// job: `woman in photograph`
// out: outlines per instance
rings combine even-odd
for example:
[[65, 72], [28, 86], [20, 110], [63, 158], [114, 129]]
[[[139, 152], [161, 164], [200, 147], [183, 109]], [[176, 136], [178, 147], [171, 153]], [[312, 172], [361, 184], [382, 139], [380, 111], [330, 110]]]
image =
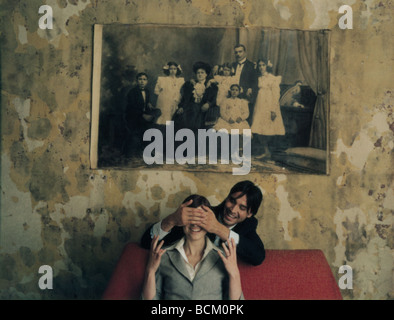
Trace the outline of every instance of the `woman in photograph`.
[[174, 114], [180, 101], [180, 92], [181, 88], [184, 83], [184, 78], [179, 76], [182, 72], [181, 67], [175, 62], [169, 62], [163, 67], [164, 77], [158, 77], [154, 92], [158, 96], [157, 99], [156, 108], [161, 109], [161, 114], [156, 123], [159, 125], [166, 125], [166, 121], [171, 121]]
[[[195, 224], [188, 224], [183, 227], [184, 236], [178, 241], [166, 249], [162, 249], [164, 241], [158, 242], [157, 235], [153, 238], [146, 268], [142, 293], [142, 298], [146, 300], [231, 300], [238, 300], [243, 298], [239, 268], [237, 263], [235, 239], [229, 240], [227, 246], [223, 243], [223, 253], [209, 239], [205, 230]], [[198, 195], [191, 195], [182, 202], [190, 207], [203, 209], [203, 205], [210, 208], [210, 204], [205, 197]]]
[[211, 68], [210, 65], [204, 62], [196, 62], [193, 66], [193, 71], [196, 78], [186, 82], [181, 89], [181, 99], [174, 117], [175, 125], [177, 129], [184, 128], [189, 128], [196, 132], [199, 129], [210, 127], [215, 123], [219, 114], [219, 109], [216, 104], [218, 88], [216, 84], [209, 81], [209, 76], [211, 72]]
[[256, 158], [270, 158], [271, 154], [269, 147], [269, 143], [270, 137], [277, 135], [285, 135], [285, 130], [279, 104], [281, 76], [276, 76], [272, 74], [272, 65], [270, 61], [265, 59], [260, 59], [257, 63], [258, 75], [258, 91], [254, 109], [251, 128], [253, 136], [254, 146], [258, 145], [260, 148], [260, 153]]

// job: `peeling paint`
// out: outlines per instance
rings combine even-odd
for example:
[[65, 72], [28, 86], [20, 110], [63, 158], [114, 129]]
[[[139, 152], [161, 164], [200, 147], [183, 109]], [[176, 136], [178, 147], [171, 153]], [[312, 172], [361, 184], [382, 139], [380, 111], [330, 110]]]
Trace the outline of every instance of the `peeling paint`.
[[284, 1], [278, 0], [274, 0], [273, 4], [276, 10], [278, 10], [280, 14], [281, 18], [287, 21], [292, 15], [290, 11], [289, 7], [286, 6], [280, 3]]
[[[30, 193], [26, 192], [21, 192], [11, 179], [8, 173], [11, 172], [11, 163], [7, 155], [2, 152], [1, 159], [1, 184], [2, 188], [1, 203], [0, 238], [0, 253], [15, 253], [21, 246], [28, 247], [32, 250], [37, 250], [42, 247], [42, 240], [40, 236], [41, 228], [41, 224], [39, 215], [35, 214], [32, 206]], [[12, 197], [18, 197], [18, 202], [16, 203], [12, 201]], [[7, 188], [2, 187], [7, 185]]]
[[54, 21], [52, 30], [47, 29], [43, 30], [38, 28], [37, 33], [41, 38], [46, 39], [57, 47], [59, 46], [60, 39], [62, 34], [68, 36], [69, 34], [67, 26], [69, 19], [75, 16], [79, 16], [82, 11], [91, 3], [90, 0], [81, 1], [73, 2], [75, 3], [67, 2], [71, 5], [66, 5], [60, 8], [58, 0], [47, 0], [45, 5], [49, 5], [53, 11], [53, 19]]
[[276, 194], [278, 198], [281, 202], [280, 203], [280, 211], [278, 216], [278, 220], [283, 223], [282, 224], [284, 232], [284, 240], [289, 241], [293, 240], [289, 234], [289, 222], [290, 222], [295, 219], [301, 219], [301, 214], [293, 209], [290, 204], [288, 200], [288, 192], [286, 192], [283, 186], [279, 186], [276, 190]]
[[313, 23], [308, 27], [311, 29], [327, 29], [331, 23], [330, 11], [338, 13], [339, 8], [343, 5], [352, 5], [356, 3], [356, 0], [350, 0], [344, 1], [340, 0], [309, 0], [314, 9], [315, 16]]
[[[331, 29], [330, 84], [330, 176], [272, 174], [250, 174], [245, 177], [260, 185], [265, 200], [256, 216], [259, 222], [257, 230], [267, 249], [322, 249], [336, 277], [339, 266], [346, 263], [352, 266], [354, 290], [341, 292], [345, 299], [393, 299], [392, 276], [394, 237], [393, 227], [394, 197], [393, 174], [394, 124], [392, 74], [392, 0], [341, 0], [215, 0], [193, 1], [189, 0], [129, 1], [115, 3], [108, 1], [47, 0], [54, 10], [54, 30], [38, 29], [38, 6], [4, 0], [4, 24], [11, 26], [2, 30], [2, 67], [0, 241], [0, 299], [59, 299], [100, 298], [115, 264], [125, 244], [130, 241], [138, 241], [148, 225], [172, 213], [190, 192], [204, 194], [214, 206], [219, 204], [239, 178], [218, 173], [204, 173], [143, 170], [91, 170], [89, 166], [89, 129], [91, 113], [92, 27], [95, 23], [143, 23], [186, 24], [208, 26], [260, 26], [290, 29]], [[37, 286], [37, 267], [44, 264], [53, 265], [56, 287], [51, 293], [40, 291]], [[338, 8], [345, 4], [353, 6], [354, 30], [348, 31], [338, 29]]]

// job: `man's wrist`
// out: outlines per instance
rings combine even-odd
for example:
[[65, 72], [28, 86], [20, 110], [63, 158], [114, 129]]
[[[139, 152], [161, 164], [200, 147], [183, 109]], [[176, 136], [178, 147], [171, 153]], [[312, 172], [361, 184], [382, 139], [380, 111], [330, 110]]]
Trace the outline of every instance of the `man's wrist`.
[[230, 229], [228, 228], [224, 225], [220, 223], [218, 223], [217, 227], [217, 231], [214, 233], [217, 235], [221, 238], [222, 241], [227, 241], [229, 239], [230, 233]]
[[172, 222], [171, 215], [167, 217], [162, 220], [161, 225], [161, 229], [166, 232], [172, 231], [170, 230], [176, 225]]

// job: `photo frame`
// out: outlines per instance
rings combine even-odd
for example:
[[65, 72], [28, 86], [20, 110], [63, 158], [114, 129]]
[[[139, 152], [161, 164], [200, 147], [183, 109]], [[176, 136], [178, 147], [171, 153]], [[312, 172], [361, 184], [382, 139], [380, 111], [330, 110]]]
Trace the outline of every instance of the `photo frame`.
[[[111, 24], [94, 26], [94, 48], [92, 86], [91, 140], [90, 157], [92, 169], [142, 169], [222, 172], [243, 175], [254, 172], [329, 174], [329, 48], [330, 32], [326, 30], [307, 31], [264, 28], [207, 27], [139, 24], [135, 25]], [[236, 49], [239, 45], [255, 70], [255, 83], [249, 95], [247, 86], [241, 86], [241, 75], [236, 72]], [[174, 62], [179, 67], [172, 83], [178, 82], [177, 97], [160, 101], [160, 81], [168, 85], [169, 62]], [[137, 77], [143, 73], [147, 79], [144, 90], [144, 107], [140, 110], [136, 107], [138, 98], [132, 98], [131, 91], [139, 86]], [[198, 64], [209, 67], [205, 71], [204, 88], [199, 89], [196, 70]], [[228, 87], [237, 83], [240, 91], [232, 96]], [[239, 115], [240, 103], [244, 106], [246, 100], [248, 115]], [[222, 75], [226, 63], [230, 68], [230, 75]], [[225, 77], [233, 77], [225, 88]], [[206, 97], [213, 90], [213, 98]], [[168, 107], [171, 103], [172, 111], [168, 114]], [[261, 71], [262, 67], [270, 70]]]

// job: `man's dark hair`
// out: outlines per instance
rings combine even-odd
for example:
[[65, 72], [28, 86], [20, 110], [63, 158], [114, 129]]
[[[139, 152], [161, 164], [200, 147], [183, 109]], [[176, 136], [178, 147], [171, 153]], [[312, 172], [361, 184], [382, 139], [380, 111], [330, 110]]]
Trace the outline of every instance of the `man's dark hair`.
[[233, 49], [240, 48], [238, 47], [242, 47], [245, 52], [246, 50], [246, 49], [245, 45], [241, 44], [236, 44]]
[[142, 76], [146, 76], [147, 79], [149, 79], [148, 75], [144, 72], [141, 72], [136, 75], [136, 80], [138, 80], [138, 78]]
[[251, 212], [254, 217], [258, 210], [263, 199], [262, 193], [259, 187], [249, 180], [245, 180], [237, 183], [232, 187], [228, 195], [224, 201], [215, 208], [217, 213], [222, 214], [225, 203], [227, 199], [231, 197], [232, 194], [239, 192], [241, 192], [237, 199], [245, 195], [246, 195], [247, 199], [247, 210]]

